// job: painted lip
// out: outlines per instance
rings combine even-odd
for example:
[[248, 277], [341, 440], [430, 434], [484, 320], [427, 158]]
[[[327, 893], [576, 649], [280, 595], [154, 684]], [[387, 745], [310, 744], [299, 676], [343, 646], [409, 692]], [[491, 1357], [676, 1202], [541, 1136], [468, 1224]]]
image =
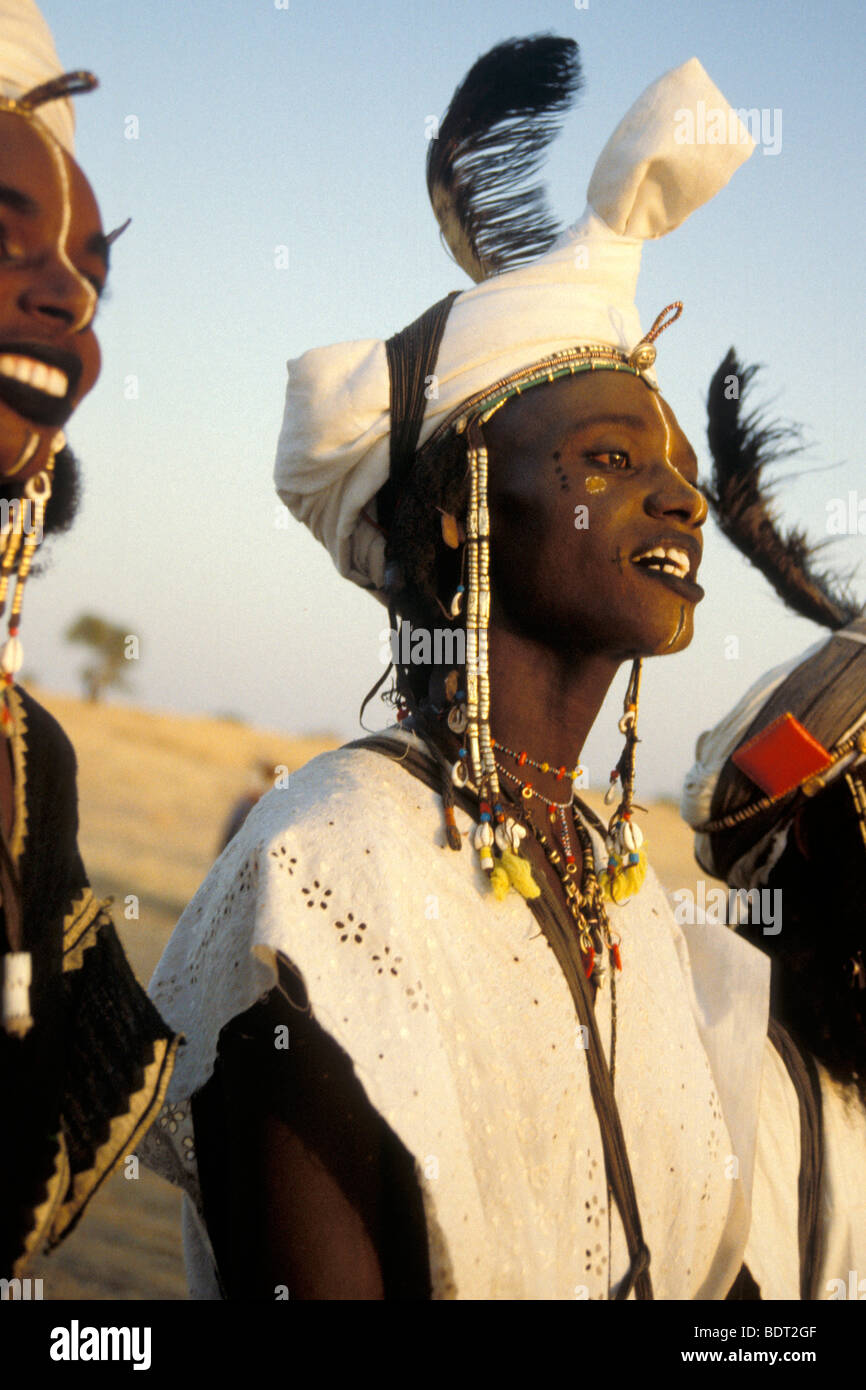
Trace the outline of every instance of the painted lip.
[[[653, 538], [633, 551], [629, 561], [642, 573], [664, 584], [680, 597], [692, 603], [697, 603], [704, 597], [705, 591], [694, 579], [702, 559], [702, 543], [694, 536], [683, 534], [672, 534]], [[665, 551], [665, 557], [658, 555], [653, 557], [660, 565], [664, 558], [669, 565], [676, 565], [683, 573], [677, 573], [638, 562], [647, 559], [653, 551]]]
[[79, 357], [68, 351], [44, 344], [26, 341], [0, 342], [0, 357], [26, 358], [62, 372], [67, 380], [65, 395], [58, 396], [0, 373], [0, 399], [19, 415], [34, 424], [57, 427], [65, 423], [71, 414], [82, 371], [82, 363]]
[[692, 603], [700, 602], [706, 594], [702, 586], [691, 580], [678, 578], [674, 575], [651, 569], [639, 569], [641, 573], [655, 580], [664, 584], [680, 597]]

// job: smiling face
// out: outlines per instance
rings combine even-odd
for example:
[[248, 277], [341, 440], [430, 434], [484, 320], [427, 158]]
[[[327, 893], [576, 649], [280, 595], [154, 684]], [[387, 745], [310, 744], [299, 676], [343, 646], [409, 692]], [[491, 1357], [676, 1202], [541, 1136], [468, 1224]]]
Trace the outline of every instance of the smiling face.
[[619, 661], [682, 650], [692, 638], [694, 606], [704, 594], [695, 579], [702, 552], [701, 526], [707, 515], [706, 501], [696, 487], [697, 461], [669, 406], [639, 378], [627, 372], [590, 372], [534, 388], [507, 403], [483, 427], [490, 457], [491, 569], [495, 617], [535, 640], [574, 653], [604, 653]]
[[25, 480], [45, 466], [56, 434], [98, 379], [100, 356], [92, 321], [107, 272], [107, 247], [95, 198], [81, 170], [38, 123], [9, 111], [0, 113], [0, 479]]

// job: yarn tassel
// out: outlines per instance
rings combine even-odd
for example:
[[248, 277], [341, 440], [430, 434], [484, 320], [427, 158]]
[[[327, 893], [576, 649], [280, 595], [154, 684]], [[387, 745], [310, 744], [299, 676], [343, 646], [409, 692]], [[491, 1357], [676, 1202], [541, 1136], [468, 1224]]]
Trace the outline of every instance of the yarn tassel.
[[510, 885], [525, 899], [534, 899], [540, 896], [541, 890], [533, 878], [531, 866], [528, 861], [520, 855], [509, 849], [504, 849], [501, 854], [501, 866], [504, 870]]
[[511, 883], [508, 873], [501, 864], [497, 864], [494, 868], [490, 876], [490, 885], [496, 900], [501, 901], [505, 899], [510, 891], [511, 887]]
[[611, 853], [601, 884], [604, 897], [615, 904], [620, 904], [638, 893], [645, 879], [647, 868], [646, 841], [636, 853], [631, 853], [621, 856]]

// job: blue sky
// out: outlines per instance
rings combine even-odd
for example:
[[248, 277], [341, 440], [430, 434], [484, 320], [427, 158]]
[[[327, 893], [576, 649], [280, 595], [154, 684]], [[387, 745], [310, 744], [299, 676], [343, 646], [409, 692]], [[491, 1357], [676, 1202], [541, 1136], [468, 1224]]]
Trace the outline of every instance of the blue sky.
[[[854, 491], [866, 507], [862, 429], [863, 165], [860, 6], [852, 2], [800, 8], [780, 0], [734, 0], [724, 5], [595, 0], [579, 10], [571, 0], [317, 3], [312, 0], [137, 1], [43, 0], [63, 63], [96, 71], [102, 88], [78, 103], [78, 155], [100, 199], [106, 228], [132, 216], [132, 226], [114, 250], [111, 298], [100, 312], [103, 377], [67, 431], [85, 466], [85, 508], [75, 532], [55, 545], [53, 568], [27, 591], [24, 628], [27, 667], [52, 688], [73, 688], [82, 653], [62, 642], [63, 631], [81, 610], [95, 610], [141, 636], [141, 658], [131, 673], [135, 702], [184, 711], [233, 711], [274, 728], [356, 735], [359, 701], [379, 674], [380, 607], [337, 577], [326, 554], [298, 526], [279, 527], [271, 477], [288, 359], [319, 343], [392, 334], [448, 290], [469, 285], [441, 248], [424, 183], [425, 119], [443, 111], [456, 84], [480, 52], [507, 37], [547, 31], [575, 37], [581, 45], [586, 87], [546, 166], [551, 204], [563, 224], [579, 216], [595, 157], [632, 100], [661, 73], [696, 54], [733, 105], [781, 112], [781, 148], [775, 156], [758, 150], [718, 198], [645, 253], [638, 301], [646, 324], [674, 297], [685, 301], [684, 318], [660, 342], [661, 389], [704, 460], [704, 399], [711, 372], [732, 343], [746, 360], [767, 364], [758, 397], [805, 426], [811, 449], [779, 493], [786, 520], [825, 538], [829, 503]], [[687, 653], [647, 664], [644, 681], [640, 786], [648, 793], [676, 791], [701, 729], [716, 721], [762, 671], [817, 639], [819, 630], [792, 616], [716, 531], [709, 527], [695, 642]], [[583, 756], [593, 778], [604, 780], [617, 748], [615, 697]], [[864, 555], [863, 535], [838, 540], [827, 559], [850, 571]], [[288, 247], [288, 267], [275, 267], [276, 246]]]

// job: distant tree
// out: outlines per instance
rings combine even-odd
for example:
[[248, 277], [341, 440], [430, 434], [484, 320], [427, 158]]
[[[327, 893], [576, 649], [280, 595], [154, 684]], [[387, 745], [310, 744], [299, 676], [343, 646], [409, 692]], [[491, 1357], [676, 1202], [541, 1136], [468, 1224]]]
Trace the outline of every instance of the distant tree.
[[64, 637], [71, 643], [79, 643], [91, 649], [93, 660], [80, 671], [86, 699], [92, 702], [98, 702], [106, 690], [113, 687], [122, 688], [127, 685], [127, 650], [128, 630], [117, 626], [94, 614], [82, 614], [67, 630]]

